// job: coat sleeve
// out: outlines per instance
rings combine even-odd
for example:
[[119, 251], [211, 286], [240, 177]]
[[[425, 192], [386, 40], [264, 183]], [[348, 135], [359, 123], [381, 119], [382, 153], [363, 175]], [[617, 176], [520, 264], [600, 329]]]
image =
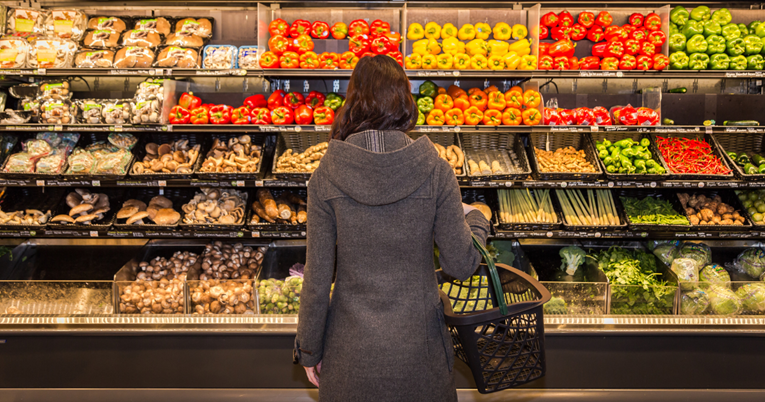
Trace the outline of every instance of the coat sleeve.
[[481, 261], [481, 255], [473, 245], [471, 233], [475, 233], [477, 237], [485, 243], [489, 228], [489, 223], [479, 211], [472, 211], [465, 217], [462, 206], [462, 199], [458, 183], [455, 176], [450, 171], [444, 172], [445, 169], [439, 169], [441, 179], [439, 185], [434, 230], [435, 241], [439, 249], [439, 261], [442, 269], [449, 275], [460, 280], [465, 280], [473, 274]]
[[319, 180], [311, 180], [308, 187], [307, 214], [307, 245], [303, 287], [302, 287], [297, 334], [295, 342], [295, 356], [298, 363], [307, 367], [315, 366], [322, 360], [325, 330], [330, 300], [330, 291], [334, 272], [336, 253], [336, 227], [334, 211], [321, 197], [317, 188]]

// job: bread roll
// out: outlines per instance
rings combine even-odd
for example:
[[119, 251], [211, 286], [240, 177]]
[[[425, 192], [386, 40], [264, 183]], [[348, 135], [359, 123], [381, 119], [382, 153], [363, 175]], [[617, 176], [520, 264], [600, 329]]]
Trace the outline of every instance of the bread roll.
[[92, 17], [88, 22], [88, 29], [99, 30], [110, 30], [114, 32], [121, 33], [127, 29], [125, 22], [121, 18], [115, 17], [98, 16], [100, 17]]
[[114, 58], [114, 62], [113, 64], [115, 68], [149, 68], [153, 61], [155, 55], [153, 51], [147, 48], [132, 46], [127, 46], [118, 50]]
[[83, 43], [86, 47], [93, 48], [115, 48], [118, 46], [119, 38], [120, 34], [109, 30], [95, 30], [93, 31], [88, 31], [84, 38]]
[[195, 18], [185, 18], [176, 22], [175, 33], [184, 31], [192, 33], [204, 38], [208, 38], [212, 37], [212, 24], [210, 20], [205, 18], [193, 19]]
[[169, 35], [171, 30], [171, 26], [167, 19], [161, 17], [156, 18], [146, 19], [140, 19], [136, 21], [135, 25], [135, 29], [142, 30], [147, 30], [155, 32], [165, 36]]
[[177, 32], [172, 34], [167, 37], [165, 44], [171, 46], [191, 47], [196, 48], [202, 47], [204, 44], [203, 38], [199, 36], [187, 31], [183, 31], [181, 32]]
[[198, 51], [199, 50], [169, 46], [161, 50], [157, 58], [156, 65], [160, 67], [191, 68], [199, 68], [199, 55]]
[[111, 68], [114, 60], [115, 52], [111, 50], [81, 49], [75, 56], [75, 67], [80, 68]]
[[148, 30], [131, 30], [123, 33], [122, 46], [138, 46], [154, 48], [161, 44], [161, 39], [158, 33]]

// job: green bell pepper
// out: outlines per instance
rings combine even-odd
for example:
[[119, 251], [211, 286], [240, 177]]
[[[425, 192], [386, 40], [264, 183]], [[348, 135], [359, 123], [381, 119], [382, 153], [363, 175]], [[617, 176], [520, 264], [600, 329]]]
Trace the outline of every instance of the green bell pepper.
[[431, 98], [435, 98], [437, 96], [437, 92], [438, 88], [436, 84], [429, 80], [427, 80], [421, 84], [419, 88], [419, 95], [427, 96]]
[[704, 32], [704, 27], [702, 22], [693, 20], [690, 20], [685, 23], [681, 29], [681, 33], [688, 38], [694, 35], [701, 34]]
[[726, 43], [725, 39], [721, 36], [716, 35], [712, 35], [706, 38], [708, 46], [706, 53], [710, 55], [715, 54], [721, 53], [725, 53], [726, 49]]
[[679, 27], [683, 26], [689, 18], [689, 12], [684, 7], [680, 6], [674, 7], [670, 13], [670, 21], [675, 24]]
[[708, 55], [704, 53], [693, 53], [690, 55], [689, 68], [692, 70], [707, 70], [710, 59]]
[[422, 112], [418, 110], [418, 116], [417, 120], [416, 125], [424, 125], [426, 120], [425, 116]]
[[680, 33], [680, 31], [676, 23], [670, 23], [669, 34], [670, 36], [676, 33]]
[[727, 53], [731, 56], [743, 55], [745, 51], [745, 46], [743, 38], [736, 38], [727, 41], [726, 44]]
[[726, 25], [722, 27], [722, 35], [726, 40], [726, 41], [742, 37], [741, 32], [737, 25], [731, 23]]
[[434, 109], [434, 103], [432, 98], [428, 96], [424, 96], [420, 98], [419, 98], [417, 102], [418, 109], [423, 113], [427, 114], [428, 113]]
[[732, 20], [732, 16], [730, 12], [727, 8], [721, 8], [714, 12], [711, 16], [711, 20], [718, 22], [721, 25], [729, 24]]
[[746, 57], [742, 55], [736, 55], [738, 56], [731, 57], [730, 60], [730, 64], [729, 68], [733, 70], [746, 70], [748, 65], [748, 63]]
[[763, 44], [762, 40], [758, 36], [750, 34], [751, 35], [747, 35], [743, 38], [745, 46], [745, 54], [750, 55], [759, 54], [763, 49]]
[[711, 20], [704, 23], [704, 30], [703, 34], [706, 38], [707, 37], [711, 35], [720, 35], [722, 32], [722, 27], [717, 21]]
[[750, 34], [756, 34], [756, 30], [758, 26], [763, 22], [757, 20], [750, 22], [747, 26], [748, 30]]
[[758, 37], [763, 38], [765, 37], [765, 24], [761, 23], [761, 24], [757, 26], [754, 33], [758, 36]]
[[762, 70], [765, 65], [765, 59], [762, 55], [758, 54], [754, 55], [752, 55], [747, 57], [747, 69], [750, 70]]
[[686, 37], [680, 33], [676, 33], [669, 36], [669, 47], [671, 52], [681, 51], [685, 50], [686, 46]]
[[324, 106], [336, 111], [341, 107], [343, 99], [343, 97], [335, 93], [330, 92], [332, 93], [328, 93], [326, 97], [324, 102]]
[[676, 70], [683, 70], [688, 68], [689, 62], [689, 57], [685, 52], [681, 51], [679, 52], [675, 52], [670, 55], [670, 65], [671, 69]]
[[690, 19], [698, 21], [705, 21], [711, 19], [711, 12], [708, 6], [701, 6], [694, 8], [690, 13]]
[[738, 26], [738, 27], [741, 32], [741, 36], [743, 37], [749, 34], [749, 31], [746, 25], [742, 23], [736, 25]]
[[727, 54], [721, 53], [723, 54], [715, 54], [711, 56], [710, 61], [710, 68], [713, 70], [728, 70], [730, 65], [730, 59]]
[[686, 48], [688, 53], [702, 53], [706, 52], [708, 48], [708, 44], [704, 36], [700, 34], [696, 34], [689, 38], [686, 43]]

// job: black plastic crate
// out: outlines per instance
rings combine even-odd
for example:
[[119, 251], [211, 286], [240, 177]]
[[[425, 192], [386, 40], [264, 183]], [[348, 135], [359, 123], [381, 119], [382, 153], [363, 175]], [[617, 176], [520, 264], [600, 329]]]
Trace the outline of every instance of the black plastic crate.
[[[124, 167], [125, 172], [120, 174], [96, 174], [62, 173], [61, 176], [71, 180], [119, 180], [123, 179], [127, 176], [130, 169], [135, 158], [135, 145], [130, 152], [130, 157]], [[87, 146], [97, 142], [103, 142], [109, 145], [108, 138], [110, 133], [102, 132], [92, 132], [88, 133], [81, 133], [80, 139], [76, 148], [86, 148]]]
[[242, 220], [233, 224], [200, 224], [196, 223], [188, 224], [183, 221], [184, 217], [183, 206], [193, 199], [194, 195], [201, 192], [200, 189], [188, 194], [188, 198], [184, 199], [182, 197], [178, 197], [180, 203], [181, 222], [179, 223], [179, 227], [185, 230], [192, 230], [196, 229], [201, 230], [241, 230], [245, 225], [247, 221], [249, 205], [252, 201], [252, 195], [250, 192], [243, 189], [223, 188], [215, 188], [222, 193], [232, 190], [236, 190], [244, 194], [244, 208]]
[[147, 223], [141, 224], [127, 224], [125, 220], [115, 218], [113, 227], [118, 230], [171, 230], [178, 227], [183, 218], [182, 203], [192, 197], [195, 189], [185, 188], [165, 188], [161, 190], [165, 193], [160, 195], [160, 190], [155, 188], [135, 188], [127, 191], [122, 202], [116, 206], [116, 212], [121, 209], [122, 203], [130, 199], [136, 199], [144, 202], [148, 206], [151, 199], [156, 196], [161, 195], [169, 199], [173, 202], [173, 209], [182, 216], [177, 223], [172, 225], [162, 225], [154, 224], [148, 217], [143, 220]]
[[[686, 193], [690, 196], [696, 195], [704, 195], [709, 198], [719, 195], [723, 203], [730, 205], [744, 217], [744, 225], [704, 225], [700, 224], [696, 225], [691, 225], [693, 229], [703, 228], [708, 230], [717, 231], [723, 231], [727, 230], [740, 231], [744, 229], [752, 228], [752, 222], [737, 195], [731, 190], [711, 190], [701, 191], [698, 190], [694, 191], [682, 191], [675, 193], [679, 203], [682, 207], [682, 203], [679, 198], [679, 194]], [[686, 212], [686, 216], [690, 219], [690, 218]]]
[[[672, 138], [686, 138], [696, 140], [705, 140], [711, 147], [713, 154], [719, 157], [722, 164], [732, 171], [725, 175], [719, 175], [704, 173], [693, 174], [689, 173], [676, 173], [669, 169], [669, 162], [665, 161], [671, 179], [682, 180], [714, 180], [729, 179], [734, 177], [733, 171], [726, 158], [721, 151], [719, 146], [712, 135], [699, 132], [697, 133], [683, 133], [651, 134], [651, 140], [656, 146], [657, 150], [659, 149], [657, 137]], [[660, 154], [663, 160], [663, 155]]]
[[[524, 145], [522, 139], [518, 133], [483, 133], [477, 132], [462, 135], [461, 140], [465, 154], [465, 172], [470, 179], [487, 180], [526, 180], [531, 173], [531, 169]], [[487, 152], [502, 156], [505, 163], [509, 162], [513, 164], [515, 169], [520, 170], [516, 173], [512, 173], [483, 175], [470, 175], [468, 163], [469, 156], [477, 156]], [[516, 158], [512, 158], [513, 153]]]
[[[527, 231], [556, 230], [560, 228], [563, 224], [561, 209], [555, 193], [553, 189], [549, 189], [553, 210], [556, 215], [557, 220], [553, 223], [534, 223], [528, 222], [510, 223], [502, 222], [501, 215], [501, 211], [499, 207], [499, 196], [497, 193], [497, 202], [495, 212], [496, 210], [496, 229], [500, 230]], [[530, 189], [525, 188], [521, 189], [498, 189], [497, 191], [503, 190], [510, 191], [516, 190], [519, 191], [528, 191], [533, 194], [541, 190], [542, 189]]]
[[629, 138], [639, 143], [644, 138], [648, 138], [651, 142], [649, 148], [654, 160], [665, 169], [665, 174], [641, 174], [609, 173], [602, 159], [597, 158], [600, 167], [605, 173], [606, 178], [613, 180], [665, 180], [670, 177], [669, 170], [666, 164], [651, 138], [646, 133], [630, 132], [599, 132], [590, 134], [593, 148], [598, 152], [596, 146], [597, 141], [607, 140], [613, 143], [625, 139]]
[[728, 152], [735, 152], [736, 154], [745, 153], [750, 157], [755, 154], [763, 155], [765, 134], [761, 133], [721, 133], [712, 135], [719, 145], [720, 150], [729, 166], [733, 169], [737, 176], [746, 181], [756, 181], [765, 180], [765, 174], [758, 173], [756, 174], [748, 174], [744, 172], [743, 167], [734, 162], [728, 155]]
[[[665, 190], [626, 189], [612, 191], [616, 197], [629, 197], [643, 199], [647, 197], [665, 200], [669, 201], [674, 209], [678, 214], [687, 218], [683, 209], [676, 195], [677, 191]], [[691, 229], [690, 221], [688, 225], [665, 225], [659, 224], [637, 223], [631, 221], [625, 209], [623, 211], [625, 217], [630, 228], [637, 231], [687, 231]]]
[[[104, 218], [99, 221], [87, 225], [76, 223], [48, 222], [48, 228], [60, 230], [83, 229], [104, 230], [110, 228], [122, 203], [125, 199], [126, 190], [118, 188], [89, 188], [90, 193], [101, 193], [105, 194], [109, 197], [110, 209], [104, 214]], [[70, 191], [66, 191], [64, 195], [53, 212], [53, 217], [61, 214], [68, 215], [71, 209], [66, 203], [65, 195], [70, 192], [74, 192], [75, 188], [70, 188]]]
[[[561, 218], [564, 229], [583, 231], [596, 231], [621, 230], [626, 229], [628, 225], [626, 217], [624, 215], [624, 209], [619, 199], [613, 193], [611, 194], [615, 205], [617, 216], [619, 218], [620, 224], [616, 225], [577, 225], [569, 224], [566, 219], [561, 206], [557, 191], [579, 190], [586, 199], [587, 189], [555, 189], [556, 196], [560, 210]], [[593, 191], [597, 191], [595, 188]], [[606, 189], [605, 191], [611, 191]]]
[[233, 133], [216, 133], [208, 139], [200, 154], [199, 161], [194, 172], [195, 176], [201, 179], [216, 180], [241, 180], [252, 179], [262, 171], [263, 161], [265, 154], [265, 135], [252, 136], [248, 135], [252, 144], [261, 145], [261, 155], [258, 162], [258, 166], [256, 172], [236, 173], [223, 173], [201, 172], [202, 165], [207, 158], [207, 154], [210, 150], [215, 139], [227, 142], [232, 138], [236, 138], [244, 136], [243, 134]]
[[[433, 143], [444, 147], [448, 147], [455, 144], [464, 153], [465, 151], [461, 144], [459, 136], [455, 133], [426, 133], [415, 131], [409, 133], [409, 135], [412, 139], [416, 140], [423, 136], [427, 136]], [[467, 156], [465, 156], [465, 163], [461, 166], [462, 172], [461, 174], [454, 174], [459, 178], [463, 178], [467, 176], [465, 167], [466, 165]]]
[[303, 152], [308, 148], [323, 142], [328, 142], [330, 139], [330, 132], [294, 133], [289, 133], [279, 133], [276, 143], [276, 147], [273, 159], [272, 174], [279, 179], [295, 181], [308, 181], [312, 173], [308, 172], [304, 173], [299, 173], [279, 172], [277, 169], [277, 163], [278, 159], [287, 149], [291, 149], [297, 153]]
[[[23, 211], [31, 209], [35, 209], [40, 211], [44, 214], [50, 211], [52, 216], [47, 219], [52, 218], [53, 211], [57, 208], [65, 193], [65, 189], [61, 188], [16, 187], [4, 187], [0, 193], [0, 208], [6, 214], [18, 211]], [[48, 223], [36, 225], [19, 224], [1, 223], [0, 229], [32, 230], [45, 228]]]
[[[141, 140], [134, 149], [135, 159], [130, 167], [130, 177], [138, 179], [151, 180], [180, 179], [188, 179], [192, 177], [194, 172], [199, 168], [204, 157], [205, 150], [208, 149], [208, 136], [198, 134], [184, 133], [177, 133], [157, 132], [155, 133], [143, 133]], [[147, 153], [145, 148], [147, 144], [154, 143], [158, 145], [169, 144], [181, 140], [187, 140], [191, 149], [196, 145], [200, 145], [199, 154], [196, 160], [191, 164], [190, 173], [170, 173], [147, 171], [141, 173], [137, 173], [133, 170], [136, 163], [141, 162]]]
[[[538, 180], [597, 180], [603, 173], [599, 165], [597, 152], [588, 137], [588, 133], [567, 133], [563, 132], [549, 133], [532, 133], [529, 134], [529, 143], [528, 145], [534, 174]], [[578, 150], [585, 150], [585, 159], [596, 169], [596, 173], [540, 172], [535, 148], [553, 151], [570, 146]]]
[[[51, 180], [61, 177], [68, 168], [68, 161], [64, 160], [64, 165], [60, 173], [48, 173], [26, 172], [5, 172], [5, 169], [12, 155], [23, 152], [23, 144], [25, 141], [35, 139], [37, 133], [19, 133], [17, 142], [16, 143], [8, 154], [3, 160], [2, 170], [0, 168], [0, 177], [12, 180], [24, 180], [28, 179]], [[83, 134], [79, 134], [81, 139]]]
[[[248, 213], [246, 219], [246, 225], [248, 229], [263, 231], [306, 231], [306, 223], [291, 224], [285, 223], [272, 223], [265, 221], [261, 217], [259, 223], [252, 222], [252, 217], [256, 214], [251, 205], [257, 200], [257, 190], [252, 193], [252, 198], [248, 200]], [[307, 190], [294, 188], [288, 189], [282, 189], [268, 188], [275, 200], [284, 193], [291, 193], [307, 202]], [[297, 205], [291, 205], [297, 209]]]

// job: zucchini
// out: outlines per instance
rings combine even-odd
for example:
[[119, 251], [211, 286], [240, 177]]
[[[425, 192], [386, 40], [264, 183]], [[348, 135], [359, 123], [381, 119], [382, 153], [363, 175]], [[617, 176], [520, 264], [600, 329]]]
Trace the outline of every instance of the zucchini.
[[760, 125], [758, 121], [754, 120], [747, 120], [727, 121], [728, 120], [724, 121], [724, 126], [758, 126]]
[[681, 87], [677, 88], [671, 89], [670, 88], [669, 93], [686, 93], [687, 91], [688, 90], [684, 87]]
[[662, 124], [665, 125], [673, 125], [675, 124], [674, 121], [668, 118], [664, 118], [662, 121]]

